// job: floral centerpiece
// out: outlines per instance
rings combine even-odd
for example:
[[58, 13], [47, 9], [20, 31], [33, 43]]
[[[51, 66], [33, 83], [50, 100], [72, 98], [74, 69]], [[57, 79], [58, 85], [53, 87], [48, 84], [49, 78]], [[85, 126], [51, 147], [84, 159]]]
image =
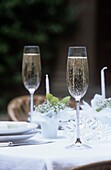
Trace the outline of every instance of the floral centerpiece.
[[[52, 132], [52, 129], [54, 132], [54, 128], [55, 128], [57, 132], [59, 124], [60, 121], [66, 121], [70, 119], [72, 115], [70, 111], [73, 109], [69, 107], [69, 104], [70, 96], [64, 97], [63, 99], [59, 99], [51, 94], [46, 94], [46, 99], [44, 103], [40, 104], [37, 106], [35, 106], [35, 111], [33, 113], [32, 117], [32, 121], [36, 121], [36, 122], [40, 123], [41, 127], [41, 128], [45, 127], [45, 129], [50, 130], [50, 134], [51, 133], [55, 134]], [[48, 135], [43, 135], [46, 136]], [[53, 136], [55, 136], [54, 134]]]
[[111, 109], [111, 98], [105, 98], [100, 95], [96, 95], [95, 94], [94, 99], [92, 99], [91, 103], [93, 108], [94, 107], [97, 112], [99, 112], [107, 108]]
[[101, 121], [102, 123], [106, 124], [110, 124], [111, 120], [111, 98], [105, 98], [101, 95], [97, 94], [96, 93], [94, 97], [91, 101], [91, 105], [87, 104], [89, 103], [83, 102], [82, 109], [83, 110], [87, 112], [88, 112], [97, 119]]

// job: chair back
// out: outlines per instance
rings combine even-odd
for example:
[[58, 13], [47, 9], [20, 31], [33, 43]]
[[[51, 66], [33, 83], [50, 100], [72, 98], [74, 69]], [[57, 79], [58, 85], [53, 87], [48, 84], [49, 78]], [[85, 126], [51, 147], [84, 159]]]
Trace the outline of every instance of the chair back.
[[111, 160], [107, 160], [109, 161], [105, 161], [92, 163], [85, 165], [77, 167], [75, 167], [69, 170], [111, 170]]
[[[27, 121], [29, 112], [30, 112], [30, 96], [28, 95], [23, 95], [25, 96], [20, 96], [15, 98], [10, 101], [7, 107], [7, 111], [10, 119], [14, 121]], [[36, 105], [36, 106], [45, 101], [45, 96], [43, 95], [34, 95], [34, 105]]]

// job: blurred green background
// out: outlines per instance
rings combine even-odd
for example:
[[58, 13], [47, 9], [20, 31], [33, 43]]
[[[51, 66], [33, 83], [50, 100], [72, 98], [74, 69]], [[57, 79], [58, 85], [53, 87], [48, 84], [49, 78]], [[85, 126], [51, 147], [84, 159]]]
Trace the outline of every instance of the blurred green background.
[[[81, 14], [84, 9], [85, 5], [79, 1], [72, 0], [10, 0], [1, 0], [0, 3], [0, 114], [6, 113], [7, 105], [10, 100], [15, 97], [24, 94], [29, 94], [23, 85], [22, 80], [21, 74], [22, 62], [22, 54], [24, 45], [39, 45], [41, 50], [42, 74], [42, 82], [44, 81], [44, 77], [46, 73], [50, 74], [50, 77], [53, 77], [53, 72], [57, 64], [56, 59], [58, 55], [59, 49], [62, 48], [61, 40], [66, 40], [68, 41], [70, 37], [76, 33], [80, 24], [80, 19], [79, 15]], [[45, 94], [44, 82], [41, 85], [38, 91], [39, 94]]]

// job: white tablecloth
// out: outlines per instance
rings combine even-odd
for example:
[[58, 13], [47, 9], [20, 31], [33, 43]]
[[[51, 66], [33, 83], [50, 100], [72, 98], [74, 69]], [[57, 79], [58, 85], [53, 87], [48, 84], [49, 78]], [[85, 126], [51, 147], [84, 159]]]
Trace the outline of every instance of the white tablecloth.
[[[67, 139], [62, 136], [58, 136], [58, 138], [54, 140], [52, 140], [53, 142], [51, 143], [34, 145], [30, 145], [9, 147], [1, 147], [0, 150], [0, 170], [67, 170], [73, 166], [77, 167], [76, 166], [98, 161], [107, 160], [111, 160], [111, 144], [110, 142], [104, 143], [106, 142], [100, 143], [93, 143], [89, 145], [93, 148], [92, 149], [74, 150], [69, 150], [64, 147], [68, 145], [69, 145], [69, 139]], [[40, 133], [38, 136], [38, 134], [29, 140], [35, 140], [40, 141]]]

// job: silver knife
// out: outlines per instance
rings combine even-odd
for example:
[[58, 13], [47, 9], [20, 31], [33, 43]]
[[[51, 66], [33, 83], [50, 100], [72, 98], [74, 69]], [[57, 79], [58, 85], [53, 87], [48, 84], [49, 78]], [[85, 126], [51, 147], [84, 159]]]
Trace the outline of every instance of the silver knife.
[[0, 142], [0, 147], [10, 147], [17, 146], [30, 145], [39, 145], [44, 144], [53, 143], [53, 141], [40, 141], [38, 142], [16, 142], [18, 143], [10, 142]]

